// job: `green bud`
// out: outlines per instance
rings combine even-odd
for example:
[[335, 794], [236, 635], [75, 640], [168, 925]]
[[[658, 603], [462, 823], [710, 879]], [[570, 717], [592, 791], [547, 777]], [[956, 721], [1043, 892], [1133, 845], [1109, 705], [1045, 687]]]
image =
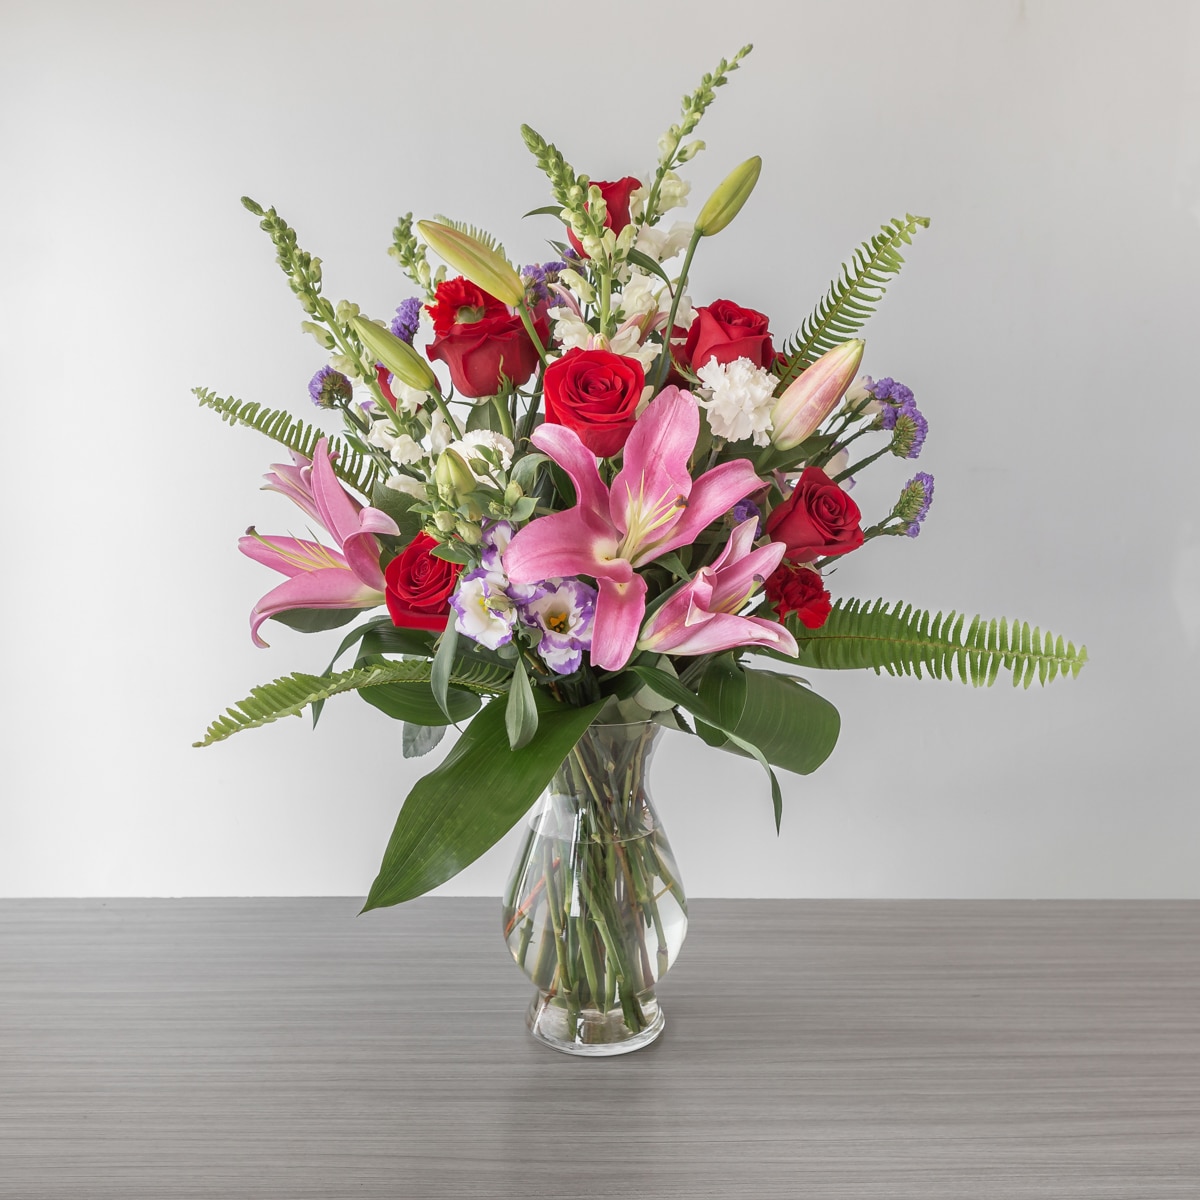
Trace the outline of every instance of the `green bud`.
[[515, 307], [524, 301], [525, 287], [520, 277], [503, 255], [474, 238], [440, 222], [426, 220], [418, 222], [417, 226], [428, 245], [452, 267], [469, 280], [505, 304]]
[[456, 523], [455, 529], [461, 539], [468, 545], [479, 545], [482, 540], [482, 534], [479, 525], [461, 520]]
[[511, 481], [507, 486], [504, 493], [504, 501], [506, 505], [510, 507], [524, 496], [524, 491], [520, 484], [515, 481]]
[[260, 205], [248, 196], [242, 196], [241, 203], [249, 212], [258, 217], [264, 217], [264, 211]]
[[351, 316], [348, 323], [370, 354], [409, 387], [426, 392], [435, 392], [439, 390], [437, 380], [429, 364], [407, 343], [396, 337], [387, 330], [360, 316]]
[[434, 523], [435, 527], [439, 532], [448, 533], [454, 530], [457, 520], [454, 512], [442, 510], [434, 515]]
[[454, 450], [446, 449], [440, 454], [435, 470], [434, 477], [439, 496], [448, 503], [457, 504], [461, 496], [469, 494], [475, 490], [476, 479], [464, 459]]
[[756, 185], [761, 169], [761, 157], [754, 156], [736, 167], [718, 186], [704, 205], [695, 223], [695, 232], [701, 236], [711, 236], [723, 230], [738, 214]]

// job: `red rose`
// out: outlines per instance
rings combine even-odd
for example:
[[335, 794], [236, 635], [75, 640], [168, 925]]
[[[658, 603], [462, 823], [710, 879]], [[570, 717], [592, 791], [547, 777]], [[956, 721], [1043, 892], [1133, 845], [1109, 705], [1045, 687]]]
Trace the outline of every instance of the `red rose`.
[[455, 588], [462, 566], [434, 556], [429, 552], [438, 545], [437, 540], [422, 531], [385, 569], [386, 604], [394, 624], [400, 627], [440, 631], [445, 629], [449, 614], [449, 598]]
[[[425, 351], [431, 361], [442, 361], [447, 365], [455, 388], [460, 394], [471, 398], [494, 395], [500, 391], [503, 378], [518, 386], [526, 382], [538, 367], [538, 354], [519, 316], [512, 314], [503, 303], [461, 276], [438, 285], [434, 303], [428, 307], [434, 323], [435, 337]], [[534, 326], [544, 343], [548, 334], [547, 323], [542, 319]]]
[[[605, 202], [607, 210], [604, 227], [618, 234], [631, 223], [630, 196], [633, 191], [642, 186], [641, 181], [635, 177], [626, 177], [616, 181], [603, 181], [593, 180], [589, 182], [598, 188]], [[573, 231], [568, 227], [568, 238], [572, 246], [581, 257], [587, 257], [580, 242]]]
[[687, 343], [680, 358], [695, 371], [715, 358], [719, 365], [726, 365], [740, 358], [747, 358], [757, 367], [770, 368], [776, 356], [768, 328], [769, 320], [764, 314], [738, 305], [723, 298], [696, 310], [696, 316], [688, 332]]
[[831, 610], [831, 600], [819, 572], [808, 567], [786, 563], [781, 564], [766, 581], [765, 591], [780, 620], [784, 621], [790, 613], [795, 613], [799, 620], [809, 629], [816, 629], [824, 624]]
[[573, 348], [546, 368], [543, 380], [547, 422], [563, 425], [575, 431], [584, 445], [599, 457], [611, 457], [622, 448], [635, 423], [635, 413], [645, 384], [644, 371], [639, 361], [604, 350]]
[[806, 467], [790, 496], [772, 511], [766, 523], [767, 534], [773, 539], [787, 543], [787, 559], [799, 563], [807, 563], [821, 556], [841, 555], [860, 547], [864, 540], [860, 524], [861, 514], [859, 508], [846, 492], [817, 467]]

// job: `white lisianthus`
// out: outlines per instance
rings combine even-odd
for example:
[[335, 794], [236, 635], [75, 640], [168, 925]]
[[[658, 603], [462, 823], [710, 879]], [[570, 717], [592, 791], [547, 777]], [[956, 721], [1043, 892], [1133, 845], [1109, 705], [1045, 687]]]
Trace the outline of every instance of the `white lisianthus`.
[[395, 399], [397, 411], [409, 416], [414, 415], [428, 399], [428, 394], [424, 391], [410, 386], [394, 375], [388, 375], [387, 388]]
[[385, 486], [392, 490], [408, 495], [419, 500], [425, 500], [427, 496], [427, 488], [424, 482], [415, 478], [393, 471], [385, 480]]
[[462, 577], [450, 603], [455, 613], [455, 627], [458, 632], [493, 650], [510, 642], [516, 619], [516, 608], [504, 592], [502, 579], [482, 569]]
[[861, 416], [875, 416], [884, 408], [884, 402], [875, 398], [872, 392], [876, 382], [868, 375], [861, 375], [850, 387], [844, 395], [842, 408], [843, 412], [854, 412]]
[[710, 398], [697, 397], [699, 405], [706, 410], [713, 434], [728, 441], [740, 441], [753, 437], [754, 445], [766, 447], [770, 442], [771, 418], [776, 380], [770, 372], [758, 367], [748, 358], [740, 358], [728, 364], [720, 364], [713, 358], [696, 372], [703, 386], [710, 392]]

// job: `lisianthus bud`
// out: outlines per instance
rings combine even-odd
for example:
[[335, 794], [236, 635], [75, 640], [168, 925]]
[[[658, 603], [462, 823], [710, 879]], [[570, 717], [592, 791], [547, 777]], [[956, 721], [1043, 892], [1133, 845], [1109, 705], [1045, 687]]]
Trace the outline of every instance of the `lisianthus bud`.
[[352, 316], [348, 322], [365, 348], [395, 376], [408, 386], [423, 392], [438, 391], [437, 379], [428, 363], [410, 345], [387, 330], [360, 316]]
[[447, 533], [454, 530], [458, 519], [453, 511], [445, 510], [437, 512], [434, 516], [434, 525], [441, 533]]
[[469, 235], [441, 222], [427, 220], [418, 222], [418, 228], [428, 245], [455, 270], [488, 293], [513, 308], [522, 303], [525, 295], [525, 287], [519, 275], [502, 255]]
[[861, 339], [852, 339], [833, 348], [809, 366], [790, 384], [776, 401], [772, 413], [772, 445], [779, 450], [788, 450], [797, 446], [812, 434], [840, 400], [853, 380], [861, 360], [865, 344]]
[[701, 236], [711, 236], [723, 230], [738, 214], [756, 185], [761, 169], [761, 158], [755, 155], [735, 168], [714, 191], [706, 202], [695, 222], [695, 230]]
[[448, 503], [457, 504], [461, 496], [474, 492], [476, 485], [476, 479], [465, 460], [454, 450], [446, 449], [439, 455], [434, 476], [439, 495]]

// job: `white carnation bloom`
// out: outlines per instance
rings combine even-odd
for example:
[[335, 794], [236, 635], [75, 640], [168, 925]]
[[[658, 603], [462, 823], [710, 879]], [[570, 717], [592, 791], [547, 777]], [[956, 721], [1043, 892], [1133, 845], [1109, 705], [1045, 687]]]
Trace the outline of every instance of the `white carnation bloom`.
[[740, 358], [731, 363], [722, 365], [712, 359], [697, 371], [700, 381], [711, 394], [709, 400], [698, 396], [698, 403], [706, 409], [710, 426], [714, 434], [729, 441], [740, 441], [752, 437], [755, 445], [766, 446], [770, 443], [771, 418], [776, 380], [769, 372], [756, 366], [747, 358]]

